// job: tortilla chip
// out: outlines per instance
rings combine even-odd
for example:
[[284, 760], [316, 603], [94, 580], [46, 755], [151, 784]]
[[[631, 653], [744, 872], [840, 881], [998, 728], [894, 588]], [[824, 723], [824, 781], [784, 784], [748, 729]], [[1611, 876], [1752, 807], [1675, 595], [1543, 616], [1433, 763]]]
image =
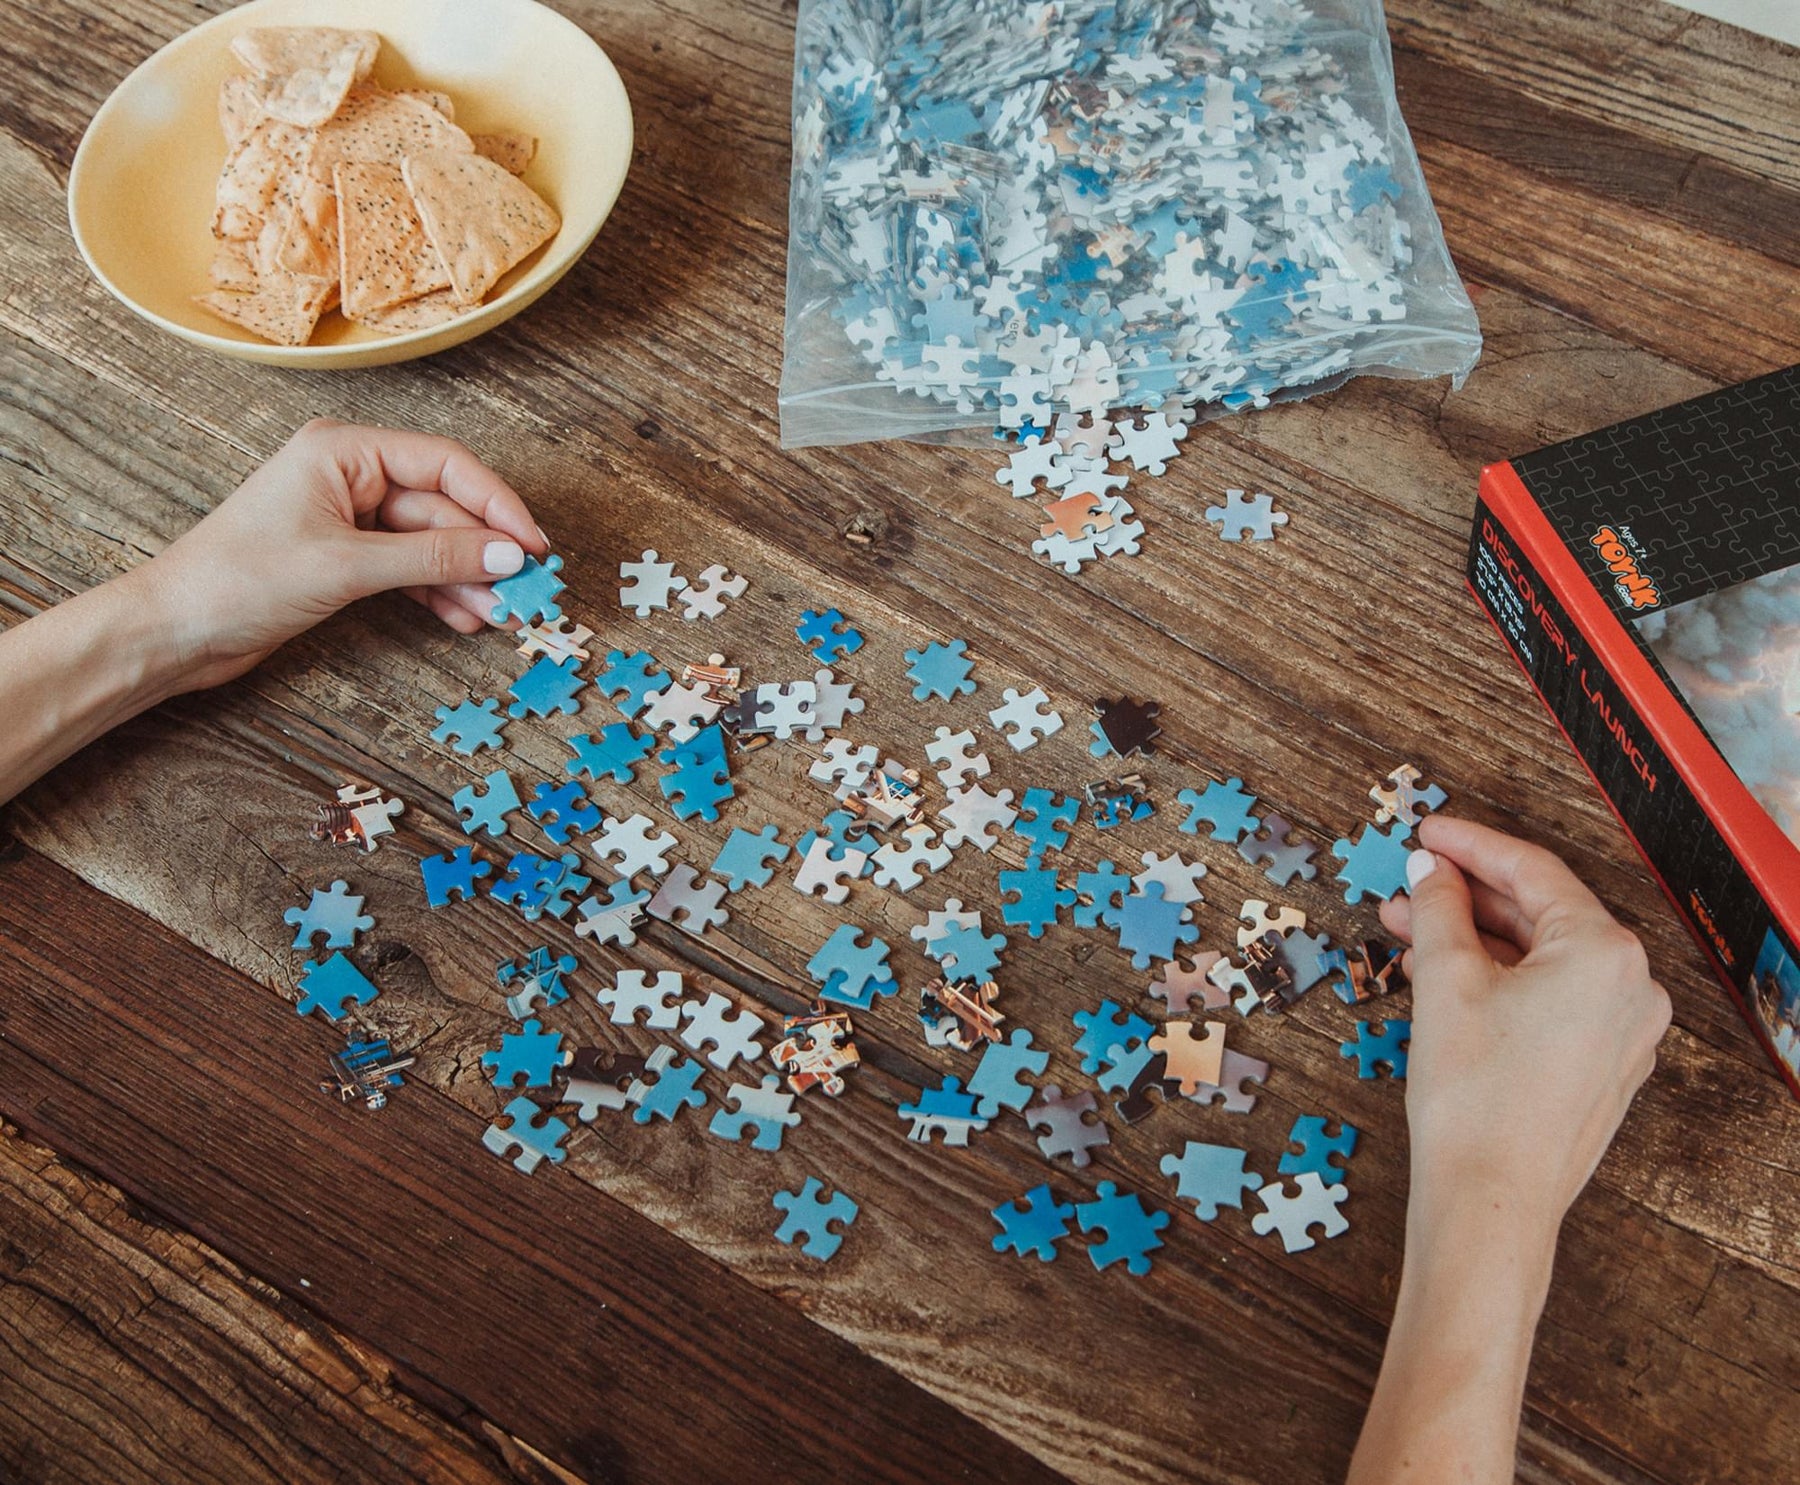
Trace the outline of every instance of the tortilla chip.
[[444, 264], [428, 238], [399, 169], [386, 163], [350, 163], [339, 165], [334, 176], [338, 213], [339, 257], [344, 314], [358, 320], [373, 311], [449, 286], [450, 280]]
[[260, 28], [241, 33], [232, 43], [232, 50], [252, 71], [272, 84], [262, 103], [266, 116], [300, 126], [318, 126], [333, 116], [352, 86], [368, 75], [379, 49], [380, 39], [373, 31], [351, 31], [326, 28]]
[[291, 208], [285, 214], [285, 231], [273, 261], [280, 269], [299, 275], [335, 279], [340, 271], [336, 198], [332, 186], [308, 176], [298, 183]]
[[411, 300], [367, 313], [357, 321], [367, 328], [385, 334], [401, 334], [434, 327], [455, 319], [469, 312], [470, 307], [462, 303], [451, 289], [446, 288]]
[[313, 172], [320, 181], [330, 180], [337, 166], [346, 163], [384, 163], [397, 166], [408, 153], [442, 150], [472, 153], [473, 146], [467, 134], [422, 100], [370, 87], [353, 88], [336, 115], [320, 127], [310, 163]]
[[241, 241], [222, 241], [217, 246], [209, 272], [210, 279], [215, 288], [236, 292], [253, 292], [260, 287], [259, 275], [245, 243]]
[[537, 150], [537, 139], [532, 135], [516, 132], [471, 135], [475, 153], [493, 161], [514, 176], [521, 175], [530, 164]]
[[264, 118], [263, 101], [270, 89], [269, 81], [245, 74], [232, 74], [221, 83], [218, 102], [220, 123], [228, 144], [235, 147], [253, 126]]
[[194, 302], [214, 314], [241, 327], [266, 340], [291, 347], [306, 344], [329, 301], [330, 283], [286, 275], [266, 276], [254, 292], [215, 291], [195, 297]]
[[437, 151], [407, 156], [401, 169], [426, 232], [448, 272], [450, 283], [464, 304], [478, 304], [503, 274], [551, 238], [560, 227], [560, 216], [542, 198], [491, 160], [472, 153]]
[[216, 186], [215, 235], [231, 239], [257, 236], [278, 193], [292, 193], [293, 184], [304, 169], [314, 143], [313, 131], [265, 119], [252, 126], [227, 155]]
[[396, 96], [409, 97], [427, 103], [447, 120], [453, 123], [455, 119], [455, 111], [454, 102], [448, 94], [437, 90], [425, 88], [396, 89]]

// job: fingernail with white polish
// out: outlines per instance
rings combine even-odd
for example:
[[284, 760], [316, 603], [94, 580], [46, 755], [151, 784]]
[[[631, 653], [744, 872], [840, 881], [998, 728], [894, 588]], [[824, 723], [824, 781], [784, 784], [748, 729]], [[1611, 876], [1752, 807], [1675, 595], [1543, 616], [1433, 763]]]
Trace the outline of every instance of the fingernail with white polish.
[[550, 544], [548, 537], [541, 526], [536, 526], [535, 529], [541, 541], [547, 549]]
[[1438, 858], [1428, 850], [1418, 849], [1411, 852], [1407, 857], [1405, 871], [1409, 888], [1415, 888], [1435, 870], [1438, 864]]
[[491, 575], [500, 576], [515, 574], [522, 569], [525, 555], [521, 545], [511, 541], [492, 541], [484, 546], [484, 570]]

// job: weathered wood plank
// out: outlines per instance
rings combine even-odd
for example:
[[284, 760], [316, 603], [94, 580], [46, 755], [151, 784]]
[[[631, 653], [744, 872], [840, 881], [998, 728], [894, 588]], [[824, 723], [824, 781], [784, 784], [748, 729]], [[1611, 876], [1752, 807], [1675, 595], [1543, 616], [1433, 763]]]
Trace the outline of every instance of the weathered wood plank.
[[[472, 1416], [453, 1424], [403, 1391], [382, 1353], [327, 1326], [190, 1235], [159, 1222], [119, 1191], [0, 1125], [0, 1478], [35, 1485], [70, 1482], [242, 1481], [286, 1485], [307, 1481], [475, 1482], [551, 1478], [547, 1469], [514, 1471]], [[516, 1458], [529, 1453], [486, 1425]]]
[[[255, 1270], [341, 1327], [380, 1338], [405, 1386], [472, 1408], [588, 1477], [696, 1479], [942, 1479], [944, 1459], [955, 1459], [955, 1478], [1054, 1479], [1030, 1459], [604, 1197], [568, 1181], [523, 1180], [478, 1147], [479, 1125], [424, 1088], [407, 1089], [377, 1118], [317, 1094], [315, 1067], [334, 1038], [296, 1023], [289, 1010], [120, 904], [91, 894], [33, 853], [13, 847], [0, 855], [0, 931], [13, 949], [0, 967], [0, 1099], [7, 1117], [119, 1183], [130, 1197]], [[71, 942], [58, 909], [79, 891], [92, 938]], [[854, 1417], [819, 1408], [821, 1379], [858, 1400]]]

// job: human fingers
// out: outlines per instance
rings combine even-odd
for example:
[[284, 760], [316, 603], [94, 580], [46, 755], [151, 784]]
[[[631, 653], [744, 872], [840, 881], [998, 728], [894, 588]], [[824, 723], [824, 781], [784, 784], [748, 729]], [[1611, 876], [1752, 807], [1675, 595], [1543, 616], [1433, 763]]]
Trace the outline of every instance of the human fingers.
[[[1516, 945], [1507, 940], [1484, 933], [1478, 933], [1482, 946], [1495, 963], [1504, 968], [1510, 968], [1521, 962], [1524, 956], [1523, 951]], [[1409, 982], [1413, 976], [1413, 950], [1409, 947], [1403, 951], [1401, 959], [1401, 973]]]
[[457, 587], [437, 588], [410, 586], [399, 591], [406, 597], [426, 608], [460, 633], [471, 635], [482, 632], [490, 626], [485, 616], [489, 608], [471, 606], [456, 596], [462, 590]]
[[445, 526], [414, 532], [361, 531], [338, 543], [332, 556], [349, 597], [360, 597], [390, 589], [418, 587], [441, 588], [453, 585], [477, 585], [518, 571], [525, 557], [522, 547], [482, 526], [458, 527]]
[[492, 530], [506, 534], [528, 552], [542, 557], [549, 546], [520, 495], [461, 442], [438, 435], [318, 420], [303, 427], [292, 442], [333, 459], [343, 476], [357, 511], [379, 507], [393, 488], [439, 492]]
[[1416, 956], [1434, 963], [1487, 957], [1474, 919], [1473, 906], [1468, 884], [1455, 863], [1421, 849], [1411, 854], [1407, 864], [1410, 904], [1407, 924]]
[[1469, 877], [1496, 890], [1516, 903], [1521, 927], [1527, 928], [1534, 943], [1544, 928], [1560, 920], [1598, 915], [1611, 918], [1602, 904], [1558, 856], [1538, 846], [1474, 822], [1441, 815], [1428, 816], [1420, 828], [1420, 844], [1430, 852], [1455, 862]]
[[[1530, 926], [1514, 901], [1503, 893], [1479, 881], [1471, 881], [1467, 883], [1470, 891], [1474, 920], [1483, 937], [1515, 948], [1507, 963], [1515, 961], [1530, 944]], [[1381, 906], [1380, 917], [1385, 927], [1397, 937], [1410, 942], [1412, 909], [1410, 896], [1401, 894], [1386, 900]]]

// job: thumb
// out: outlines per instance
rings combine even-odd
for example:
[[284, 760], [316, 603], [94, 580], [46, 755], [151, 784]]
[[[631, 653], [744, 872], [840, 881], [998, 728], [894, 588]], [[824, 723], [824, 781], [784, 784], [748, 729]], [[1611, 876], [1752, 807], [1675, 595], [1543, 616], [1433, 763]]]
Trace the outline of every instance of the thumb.
[[1474, 921], [1471, 894], [1464, 875], [1450, 860], [1424, 849], [1412, 851], [1407, 862], [1411, 915], [1411, 934], [1415, 957], [1426, 962], [1464, 953], [1487, 957]]
[[441, 526], [414, 532], [393, 533], [378, 531], [359, 532], [351, 549], [346, 577], [358, 596], [368, 596], [388, 589], [455, 584], [484, 584], [519, 572], [526, 554], [515, 540], [482, 526]]

